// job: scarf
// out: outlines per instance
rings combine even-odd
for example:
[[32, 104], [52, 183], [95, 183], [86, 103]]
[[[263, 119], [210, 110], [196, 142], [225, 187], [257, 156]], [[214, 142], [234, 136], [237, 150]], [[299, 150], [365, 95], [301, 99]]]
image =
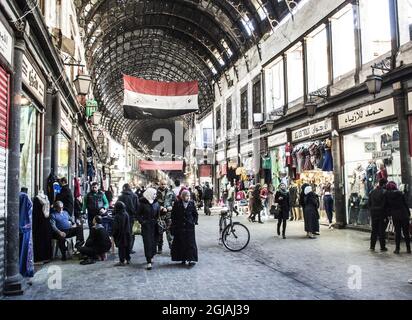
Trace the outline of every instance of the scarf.
[[143, 193], [143, 197], [147, 199], [150, 204], [154, 204], [153, 203], [156, 198], [157, 194], [157, 190], [153, 188], [149, 188]]

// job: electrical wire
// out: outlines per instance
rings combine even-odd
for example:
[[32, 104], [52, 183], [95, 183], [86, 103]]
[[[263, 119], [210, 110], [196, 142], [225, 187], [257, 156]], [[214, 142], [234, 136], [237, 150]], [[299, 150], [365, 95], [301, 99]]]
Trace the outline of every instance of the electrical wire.
[[[15, 23], [21, 20], [36, 9], [39, 5], [39, 1], [37, 0], [36, 1], [36, 2], [33, 8], [28, 11], [22, 15], [23, 16], [17, 18], [16, 20], [10, 22]], [[29, 6], [28, 6], [29, 8], [31, 7]]]

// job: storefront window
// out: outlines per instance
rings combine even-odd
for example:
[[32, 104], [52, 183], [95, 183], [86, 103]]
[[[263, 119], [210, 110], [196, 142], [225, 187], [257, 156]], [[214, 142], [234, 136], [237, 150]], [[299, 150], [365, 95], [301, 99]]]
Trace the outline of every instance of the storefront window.
[[389, 4], [389, 0], [359, 0], [360, 14], [361, 31], [362, 49], [362, 60], [364, 64], [369, 62], [390, 51], [391, 49], [391, 34], [390, 25]]
[[[398, 185], [401, 181], [401, 174], [399, 144], [399, 133], [397, 124], [368, 128], [358, 132], [344, 136], [345, 177], [345, 182], [347, 209], [347, 220], [349, 224], [356, 225], [370, 225], [370, 217], [368, 205], [368, 194], [375, 186], [381, 177], [387, 177], [387, 181], [395, 181]], [[357, 149], [357, 153], [352, 151]]]
[[412, 0], [398, 0], [398, 13], [400, 40], [400, 44], [402, 45], [412, 40]]
[[68, 177], [68, 173], [69, 153], [69, 140], [64, 134], [60, 133], [59, 135], [58, 150], [58, 177]]
[[327, 40], [327, 36], [326, 29], [324, 25], [322, 25], [307, 37], [307, 55], [308, 77], [308, 87], [309, 93], [315, 91], [328, 85], [328, 63]]
[[264, 81], [268, 84], [266, 86], [268, 94], [268, 110], [274, 110], [283, 107], [285, 103], [284, 90], [284, 73], [283, 58], [280, 58], [266, 73], [267, 81]]
[[22, 105], [20, 111], [20, 159], [20, 187], [28, 188], [28, 195], [34, 196], [36, 191], [35, 188], [36, 166], [36, 139], [37, 117], [37, 111], [35, 107], [28, 102], [26, 105]]
[[352, 5], [348, 5], [343, 9], [341, 10], [331, 18], [333, 57], [333, 66], [334, 78], [337, 79], [343, 75], [355, 69], [356, 65], [355, 56], [354, 24], [354, 20], [352, 8]]
[[288, 90], [288, 101], [289, 103], [293, 102], [299, 98], [303, 96], [304, 90], [303, 91], [304, 86], [303, 63], [303, 56], [302, 45], [303, 44], [299, 43], [286, 53], [287, 61], [287, 68]]

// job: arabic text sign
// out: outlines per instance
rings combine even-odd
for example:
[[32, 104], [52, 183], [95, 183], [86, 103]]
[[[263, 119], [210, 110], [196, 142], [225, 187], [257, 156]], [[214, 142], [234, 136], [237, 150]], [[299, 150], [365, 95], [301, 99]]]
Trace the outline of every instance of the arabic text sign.
[[12, 62], [12, 57], [13, 49], [12, 36], [7, 30], [3, 23], [0, 20], [0, 55], [2, 55], [11, 66]]
[[392, 156], [392, 151], [390, 150], [386, 150], [382, 151], [376, 151], [372, 152], [372, 158], [373, 160], [382, 159], [390, 159]]
[[388, 99], [383, 101], [370, 105], [365, 106], [349, 112], [342, 114], [338, 116], [339, 124], [339, 129], [347, 128], [353, 126], [357, 125], [362, 124], [387, 117], [395, 114], [393, 99]]
[[22, 69], [23, 81], [30, 90], [39, 100], [44, 106], [45, 102], [45, 86], [39, 75], [26, 56], [24, 54], [23, 59], [23, 64]]
[[300, 129], [292, 131], [292, 141], [295, 141], [313, 137], [318, 135], [325, 134], [331, 131], [331, 120], [332, 119], [328, 118], [324, 120], [313, 124], [312, 124]]

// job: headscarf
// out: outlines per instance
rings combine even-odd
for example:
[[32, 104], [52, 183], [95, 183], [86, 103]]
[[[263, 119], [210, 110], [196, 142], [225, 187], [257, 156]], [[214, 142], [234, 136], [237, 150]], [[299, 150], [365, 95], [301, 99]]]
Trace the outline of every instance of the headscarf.
[[[279, 185], [279, 191], [283, 194], [287, 194], [288, 192], [287, 187], [286, 189], [286, 184], [282, 183]], [[284, 188], [281, 187], [283, 186]]]
[[312, 187], [310, 186], [306, 186], [304, 190], [304, 194], [307, 195], [311, 192], [312, 192]]
[[157, 190], [153, 188], [149, 187], [143, 194], [143, 197], [148, 200], [149, 203], [152, 204], [156, 198], [157, 194]]
[[180, 194], [180, 198], [181, 198], [185, 209], [186, 209], [189, 203], [189, 201], [184, 201], [183, 198], [185, 195], [189, 195], [190, 198], [190, 193], [187, 189], [183, 189]]
[[398, 190], [397, 185], [394, 181], [391, 181], [387, 183], [386, 188], [388, 190], [393, 191]]

